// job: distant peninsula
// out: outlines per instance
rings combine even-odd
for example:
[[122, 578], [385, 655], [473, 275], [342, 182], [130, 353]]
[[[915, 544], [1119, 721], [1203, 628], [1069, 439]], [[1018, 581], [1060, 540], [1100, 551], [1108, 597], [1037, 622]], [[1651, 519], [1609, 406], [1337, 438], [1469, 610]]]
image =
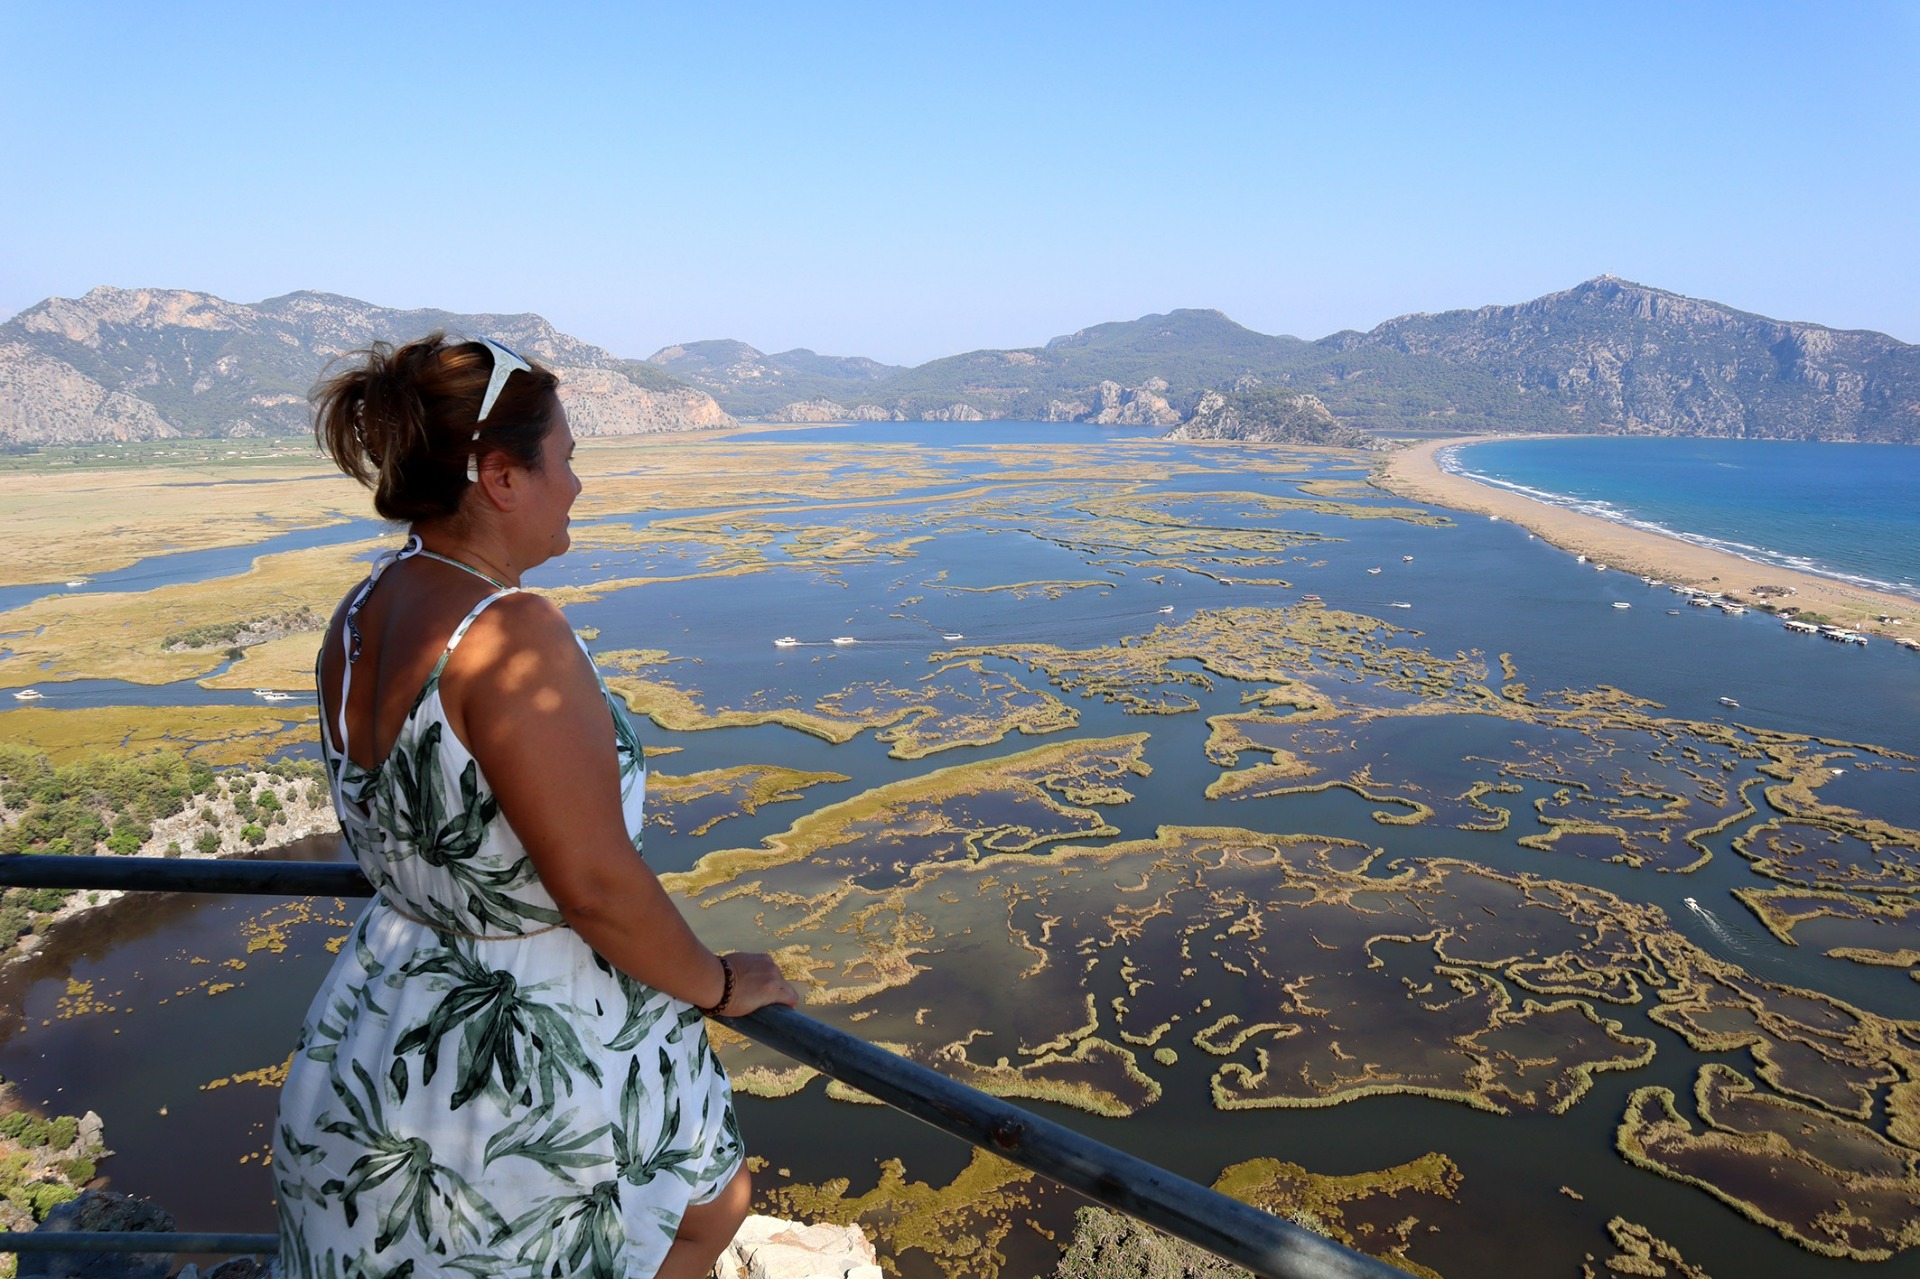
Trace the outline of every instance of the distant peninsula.
[[49, 298], [0, 326], [0, 447], [179, 437], [292, 435], [306, 431], [305, 391], [326, 360], [374, 340], [399, 340], [436, 328], [494, 335], [557, 367], [576, 432], [591, 435], [726, 428], [741, 422], [1036, 420], [1166, 428], [1184, 438], [1270, 439], [1355, 446], [1410, 432], [1672, 435], [1920, 443], [1920, 348], [1879, 333], [1781, 321], [1605, 275], [1525, 303], [1393, 318], [1366, 332], [1345, 331], [1314, 341], [1255, 333], [1214, 310], [1186, 309], [1091, 327], [1032, 348], [972, 351], [909, 367], [797, 349], [770, 355], [730, 338], [673, 344], [642, 360], [618, 356], [558, 331], [540, 317], [389, 309], [337, 295], [305, 291], [247, 306], [188, 291], [98, 288], [78, 299]]

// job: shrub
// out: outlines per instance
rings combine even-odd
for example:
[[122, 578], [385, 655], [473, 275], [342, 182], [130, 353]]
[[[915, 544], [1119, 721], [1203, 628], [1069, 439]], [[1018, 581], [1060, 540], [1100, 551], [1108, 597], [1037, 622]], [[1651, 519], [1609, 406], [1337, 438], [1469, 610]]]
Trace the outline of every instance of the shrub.
[[266, 829], [257, 823], [248, 822], [242, 829], [240, 833], [241, 839], [248, 844], [256, 847], [264, 842], [266, 835]]
[[168, 843], [164, 855], [168, 858], [177, 858], [181, 856], [183, 852], [182, 846], [176, 839]]
[[212, 830], [206, 830], [195, 840], [195, 849], [203, 855], [211, 855], [219, 849], [221, 843], [221, 839], [218, 833]]
[[48, 1144], [55, 1149], [63, 1150], [71, 1148], [77, 1137], [78, 1121], [75, 1117], [63, 1115], [56, 1117], [49, 1122]]
[[92, 1159], [82, 1156], [66, 1161], [59, 1165], [61, 1171], [69, 1180], [78, 1185], [91, 1181], [97, 1174], [96, 1164]]

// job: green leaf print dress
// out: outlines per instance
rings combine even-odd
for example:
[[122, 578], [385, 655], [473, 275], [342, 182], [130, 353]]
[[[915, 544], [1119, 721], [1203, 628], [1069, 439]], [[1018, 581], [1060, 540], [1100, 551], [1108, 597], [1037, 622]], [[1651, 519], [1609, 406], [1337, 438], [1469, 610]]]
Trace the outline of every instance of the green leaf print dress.
[[[347, 940], [308, 1011], [282, 1092], [272, 1154], [281, 1221], [281, 1273], [299, 1279], [393, 1276], [652, 1276], [687, 1206], [715, 1196], [743, 1158], [729, 1087], [696, 1008], [616, 971], [565, 925], [472, 757], [449, 729], [439, 697], [440, 672], [472, 621], [510, 587], [478, 603], [453, 634], [387, 758], [365, 771], [347, 758], [344, 716], [321, 741], [344, 834], [356, 860], [379, 891]], [[618, 753], [626, 825], [638, 856], [646, 776], [640, 744], [622, 710], [606, 691], [610, 714], [608, 748]], [[417, 541], [381, 560], [349, 608], [348, 643], [358, 646], [351, 619], [388, 565], [420, 550]]]

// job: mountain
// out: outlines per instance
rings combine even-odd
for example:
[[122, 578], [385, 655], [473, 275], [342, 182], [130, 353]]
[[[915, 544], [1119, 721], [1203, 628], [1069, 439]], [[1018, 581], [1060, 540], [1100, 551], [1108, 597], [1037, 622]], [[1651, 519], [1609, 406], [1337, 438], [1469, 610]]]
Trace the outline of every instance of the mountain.
[[810, 350], [799, 349], [768, 355], [745, 343], [732, 340], [708, 340], [666, 347], [648, 357], [648, 363], [718, 397], [725, 396], [732, 412], [744, 416], [777, 416], [784, 405], [857, 396], [872, 386], [904, 370], [862, 357], [821, 356]]
[[1209, 391], [1229, 398], [1265, 388], [1316, 397], [1340, 423], [1376, 432], [1433, 426], [1467, 432], [1619, 433], [1920, 442], [1920, 348], [1880, 334], [1775, 320], [1603, 275], [1570, 289], [1516, 305], [1401, 316], [1364, 333], [1348, 331], [1313, 341], [1259, 334], [1212, 310], [1183, 310], [1089, 328], [1033, 348], [973, 351], [901, 370], [862, 361], [863, 373], [786, 401], [754, 360], [770, 360], [741, 343], [703, 342], [664, 352], [705, 352], [696, 380], [732, 413], [794, 420], [1019, 418], [1145, 425], [1188, 421]]
[[1920, 442], [1920, 348], [1881, 334], [1775, 320], [1603, 275], [1570, 289], [1521, 304], [1398, 317], [1364, 333], [1339, 333], [1314, 344], [1310, 358], [1284, 379], [1320, 395], [1336, 415], [1369, 427], [1401, 426], [1437, 418], [1470, 429]]
[[392, 310], [325, 293], [299, 292], [247, 306], [192, 292], [98, 288], [79, 299], [49, 299], [0, 326], [0, 444], [116, 438], [297, 433], [306, 430], [306, 391], [327, 359], [375, 339], [401, 340], [435, 328], [492, 335], [555, 366], [576, 432], [610, 434], [731, 425], [733, 416], [796, 421], [1024, 419], [1176, 427], [1248, 438], [1342, 439], [1421, 428], [1474, 432], [1633, 433], [1920, 443], [1920, 349], [1882, 334], [1770, 319], [1604, 275], [1569, 289], [1515, 305], [1410, 315], [1313, 341], [1255, 333], [1214, 310], [1185, 309], [1090, 327], [1031, 348], [977, 350], [907, 367], [798, 349], [768, 355], [740, 341], [710, 340], [666, 347], [644, 360], [623, 359], [560, 332], [536, 315], [464, 315], [432, 310]]
[[710, 396], [651, 365], [621, 359], [559, 331], [536, 315], [461, 314], [436, 310], [395, 310], [327, 293], [297, 292], [247, 306], [197, 292], [101, 287], [78, 299], [50, 298], [0, 326], [0, 445], [203, 436], [260, 436], [304, 433], [310, 428], [306, 394], [329, 360], [375, 341], [404, 341], [434, 329], [489, 336], [556, 369], [574, 433], [585, 437], [734, 425]]

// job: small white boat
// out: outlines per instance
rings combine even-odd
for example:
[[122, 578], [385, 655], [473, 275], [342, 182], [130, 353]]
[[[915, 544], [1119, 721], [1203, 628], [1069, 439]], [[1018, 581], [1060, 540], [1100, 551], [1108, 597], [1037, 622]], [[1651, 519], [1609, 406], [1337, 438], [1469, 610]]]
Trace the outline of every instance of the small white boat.
[[1678, 609], [1668, 609], [1666, 611], [1668, 616], [1680, 616], [1682, 612]]
[[1738, 708], [1741, 704], [1736, 700], [1727, 696], [1722, 696], [1717, 699], [1721, 705], [1734, 708]]
[[44, 699], [44, 694], [33, 688], [26, 688], [15, 691], [12, 695], [16, 700], [28, 701]]
[[262, 700], [273, 702], [293, 700], [294, 694], [281, 691], [267, 691], [259, 694]]
[[1623, 601], [1616, 601], [1612, 603], [1612, 608], [1623, 610], [1632, 608], [1631, 603]]
[[266, 688], [255, 688], [251, 690], [253, 695], [260, 697], [265, 697], [271, 694], [273, 690]]
[[1414, 558], [1412, 555], [1402, 555], [1402, 562], [1413, 562]]
[[1402, 609], [1410, 609], [1412, 606], [1410, 602], [1398, 601], [1392, 601], [1391, 607]]
[[1696, 910], [1700, 909], [1697, 899], [1691, 896], [1689, 896], [1683, 899], [1686, 906], [1691, 909]]
[[90, 579], [83, 577], [68, 580], [63, 584], [68, 588], [79, 588], [89, 584]]
[[959, 641], [965, 638], [963, 633], [955, 632], [951, 633], [943, 633], [942, 639], [949, 642]]
[[856, 637], [846, 636], [839, 637], [834, 637], [831, 642], [837, 646], [845, 646], [857, 643]]
[[1576, 559], [1578, 563], [1588, 563], [1588, 557], [1583, 553], [1581, 554], [1577, 554]]
[[796, 637], [788, 636], [784, 636], [776, 639], [773, 643], [777, 647], [790, 647], [797, 646], [800, 642]]
[[1379, 567], [1373, 567], [1366, 570], [1369, 575], [1377, 575], [1382, 573], [1383, 569]]
[[1321, 595], [1308, 593], [1310, 594], [1303, 594], [1301, 598], [1301, 603], [1310, 602], [1317, 603], [1321, 602]]
[[1175, 611], [1173, 605], [1169, 605], [1158, 608], [1158, 612], [1162, 614], [1171, 614]]

